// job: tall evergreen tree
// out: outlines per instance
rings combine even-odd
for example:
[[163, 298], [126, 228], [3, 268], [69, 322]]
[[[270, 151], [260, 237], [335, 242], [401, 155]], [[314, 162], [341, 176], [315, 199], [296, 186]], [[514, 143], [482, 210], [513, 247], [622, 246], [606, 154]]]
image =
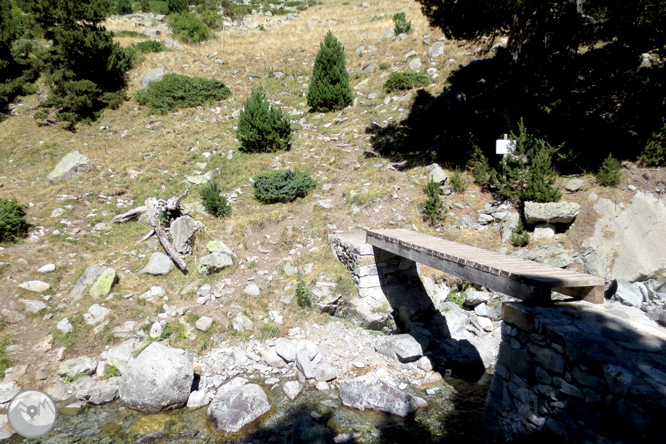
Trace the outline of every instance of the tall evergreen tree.
[[[51, 95], [41, 106], [56, 109], [56, 118], [69, 122], [71, 129], [77, 121], [89, 122], [98, 118], [105, 107], [117, 107], [124, 99], [123, 89], [126, 85], [126, 72], [131, 66], [131, 57], [113, 39], [112, 33], [107, 31], [100, 24], [112, 10], [110, 0], [35, 0], [31, 5], [38, 24], [43, 28], [46, 38], [54, 41], [46, 58], [48, 79], [51, 86]], [[40, 117], [46, 117], [46, 113], [41, 113]]]
[[313, 111], [332, 111], [341, 109], [351, 104], [353, 100], [353, 95], [349, 83], [349, 75], [346, 69], [346, 62], [344, 48], [329, 30], [324, 40], [320, 45], [320, 49], [316, 56], [313, 72], [307, 95], [307, 102]]

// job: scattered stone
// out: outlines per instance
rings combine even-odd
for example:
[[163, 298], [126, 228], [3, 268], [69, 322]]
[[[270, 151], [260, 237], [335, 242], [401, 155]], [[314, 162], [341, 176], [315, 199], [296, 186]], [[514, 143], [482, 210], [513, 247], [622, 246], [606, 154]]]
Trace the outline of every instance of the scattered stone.
[[87, 287], [91, 285], [102, 275], [103, 269], [97, 265], [93, 265], [88, 267], [78, 280], [70, 293], [69, 297], [72, 302], [78, 302], [83, 296], [83, 294]]
[[416, 58], [412, 60], [411, 60], [409, 64], [409, 68], [413, 71], [416, 71], [421, 68], [422, 64], [421, 60], [420, 58]]
[[427, 405], [426, 401], [421, 398], [410, 395], [399, 390], [380, 380], [373, 373], [352, 379], [340, 382], [340, 395], [343, 405], [361, 410], [370, 409], [405, 417], [411, 414], [419, 408], [426, 407]]
[[220, 252], [214, 252], [210, 254], [202, 257], [199, 261], [197, 268], [197, 272], [202, 275], [208, 275], [213, 273], [218, 272], [234, 264], [232, 257], [227, 254]]
[[139, 274], [145, 274], [157, 276], [160, 275], [166, 275], [170, 273], [175, 267], [175, 265], [169, 256], [163, 253], [159, 252], [154, 252], [151, 257], [148, 263], [144, 268], [139, 271]]
[[55, 271], [56, 267], [55, 264], [47, 264], [37, 270], [38, 273], [43, 274], [51, 273], [51, 272]]
[[394, 28], [388, 28], [385, 32], [381, 34], [379, 38], [382, 39], [392, 39], [396, 37], [396, 34]]
[[91, 161], [84, 155], [77, 151], [69, 153], [56, 165], [54, 170], [47, 175], [46, 182], [47, 185], [51, 185], [56, 184], [64, 180], [70, 179], [78, 175], [90, 172], [93, 168]]
[[187, 407], [191, 409], [195, 409], [200, 408], [206, 406], [210, 403], [210, 398], [206, 390], [202, 389], [203, 390], [199, 390], [191, 392], [187, 402]]
[[576, 192], [582, 190], [585, 184], [585, 180], [578, 178], [572, 178], [574, 179], [569, 179], [565, 184], [565, 190], [571, 192]]
[[214, 172], [210, 171], [208, 173], [195, 175], [185, 177], [186, 181], [193, 185], [202, 185], [209, 182], [213, 179], [213, 173]]
[[18, 287], [28, 291], [39, 293], [43, 293], [51, 288], [50, 284], [42, 281], [36, 280], [28, 281], [18, 285]]
[[246, 426], [256, 420], [269, 411], [271, 407], [267, 397], [261, 386], [254, 384], [250, 384], [238, 385], [231, 381], [220, 388], [208, 409], [208, 418], [216, 429], [222, 430], [228, 433], [234, 433], [239, 431]]
[[64, 361], [59, 367], [58, 372], [59, 376], [65, 376], [71, 379], [76, 379], [80, 374], [89, 375], [94, 372], [97, 366], [97, 361], [85, 356]]
[[429, 57], [433, 58], [437, 58], [443, 55], [444, 53], [444, 46], [443, 42], [436, 42], [433, 46], [428, 49], [427, 53]]
[[318, 201], [318, 206], [325, 209], [330, 209], [334, 208], [334, 205], [328, 200], [320, 200], [322, 201]]
[[617, 301], [621, 302], [622, 304], [635, 307], [640, 308], [643, 302], [643, 297], [639, 289], [624, 278], [617, 278], [614, 282], [616, 286], [616, 290], [612, 298]]
[[222, 241], [210, 241], [207, 245], [207, 250], [211, 253], [220, 252], [228, 255], [233, 258], [237, 257], [235, 253]]
[[73, 331], [73, 327], [68, 318], [64, 318], [56, 324], [56, 328], [64, 334], [67, 334]]
[[296, 356], [297, 348], [294, 342], [284, 338], [278, 338], [275, 345], [275, 350], [278, 355], [287, 362], [292, 362], [296, 360]]
[[236, 317], [232, 320], [232, 326], [236, 331], [241, 332], [245, 330], [249, 330], [252, 329], [253, 325], [252, 321], [248, 317], [242, 313], [238, 313]]
[[541, 223], [535, 225], [533, 235], [533, 239], [545, 239], [554, 238], [556, 231], [556, 227], [549, 223]]
[[464, 305], [473, 307], [483, 303], [487, 303], [491, 298], [491, 294], [487, 292], [481, 291], [470, 291], [465, 294], [465, 300]]
[[243, 294], [254, 297], [261, 297], [262, 293], [260, 289], [256, 284], [252, 283], [250, 283], [244, 288], [243, 293]]
[[142, 84], [143, 88], [147, 88], [150, 83], [160, 81], [162, 80], [165, 73], [164, 68], [157, 68], [150, 70], [145, 73], [142, 79]]
[[170, 227], [170, 235], [172, 239], [172, 245], [181, 255], [191, 255], [193, 247], [192, 244], [194, 236], [197, 230], [199, 230], [203, 225], [192, 217], [188, 215], [184, 215], [172, 221]]
[[31, 300], [21, 299], [19, 301], [24, 304], [25, 310], [29, 313], [36, 314], [43, 310], [47, 308], [47, 306], [44, 302], [35, 300]]
[[415, 339], [411, 334], [399, 334], [386, 336], [378, 339], [375, 345], [376, 351], [401, 362], [412, 362], [418, 360], [423, 354], [425, 349], [427, 349], [427, 340], [419, 334], [419, 340]]
[[154, 339], [161, 337], [162, 333], [163, 333], [163, 329], [162, 325], [158, 322], [154, 322], [151, 327], [149, 332], [149, 336]]
[[89, 325], [93, 325], [103, 321], [106, 316], [111, 310], [102, 306], [98, 304], [94, 304], [89, 308], [88, 312], [83, 315], [85, 322]]
[[94, 299], [100, 299], [107, 296], [110, 292], [117, 279], [116, 271], [111, 268], [106, 268], [92, 286], [90, 289], [90, 296]]
[[199, 318], [195, 324], [195, 328], [199, 329], [198, 330], [206, 332], [207, 331], [212, 327], [214, 320], [211, 318], [207, 316], [201, 316], [203, 317]]
[[122, 376], [119, 391], [121, 399], [126, 406], [133, 409], [146, 412], [156, 412], [168, 407], [182, 406], [187, 403], [190, 393], [194, 375], [192, 355], [184, 350], [166, 346], [154, 341], [135, 359], [128, 364], [127, 370]]
[[148, 291], [139, 296], [140, 301], [141, 300], [145, 300], [152, 301], [153, 299], [154, 298], [163, 296], [167, 293], [166, 292], [162, 287], [156, 286], [152, 286]]

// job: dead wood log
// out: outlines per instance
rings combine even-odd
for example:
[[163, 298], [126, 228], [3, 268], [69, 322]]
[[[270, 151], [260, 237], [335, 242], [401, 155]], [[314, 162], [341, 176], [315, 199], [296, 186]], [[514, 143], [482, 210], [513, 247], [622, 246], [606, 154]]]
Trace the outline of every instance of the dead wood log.
[[160, 214], [167, 214], [169, 212], [178, 210], [180, 201], [189, 191], [189, 187], [181, 196], [172, 197], [167, 201], [157, 199], [153, 197], [146, 198], [145, 202], [147, 209], [146, 213], [153, 229], [165, 251], [182, 272], [187, 270], [187, 265], [180, 255], [171, 244], [168, 239], [166, 228], [161, 225], [160, 218]]
[[122, 223], [139, 218], [142, 214], [146, 212], [146, 207], [145, 205], [133, 209], [125, 213], [114, 216], [112, 220], [113, 223]]

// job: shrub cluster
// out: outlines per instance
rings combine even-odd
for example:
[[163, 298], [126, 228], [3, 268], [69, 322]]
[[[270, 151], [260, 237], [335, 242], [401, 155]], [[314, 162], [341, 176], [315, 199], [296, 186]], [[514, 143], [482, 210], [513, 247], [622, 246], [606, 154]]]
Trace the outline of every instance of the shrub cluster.
[[186, 0], [167, 0], [167, 5], [169, 14], [177, 14], [179, 13], [188, 11], [188, 1]]
[[622, 166], [621, 162], [613, 157], [611, 153], [609, 153], [608, 157], [605, 159], [597, 173], [597, 177], [603, 186], [615, 186], [620, 184], [622, 176], [621, 171]]
[[131, 46], [140, 52], [145, 53], [156, 53], [166, 51], [166, 47], [163, 42], [154, 40], [148, 40], [136, 43]]
[[282, 202], [283, 203], [288, 203], [293, 201], [300, 197], [305, 197], [315, 187], [316, 183], [307, 172], [303, 172], [297, 169], [292, 171], [288, 169], [273, 172], [263, 173], [254, 178], [255, 197], [261, 202], [267, 204]]
[[411, 32], [411, 21], [407, 22], [405, 12], [398, 12], [393, 17], [394, 24], [394, 28], [396, 35], [398, 35]]
[[240, 113], [237, 131], [237, 137], [241, 144], [241, 151], [248, 152], [272, 152], [289, 149], [292, 135], [291, 123], [289, 117], [278, 107], [269, 104], [261, 87], [252, 91]]
[[212, 37], [211, 30], [196, 14], [188, 12], [181, 12], [183, 13], [174, 14], [169, 16], [169, 25], [173, 32], [173, 34], [179, 41], [187, 43], [196, 43], [208, 40]]
[[463, 177], [461, 172], [457, 167], [450, 177], [450, 181], [452, 188], [453, 192], [464, 192], [468, 188], [469, 184], [467, 180]]
[[175, 74], [166, 74], [161, 81], [151, 83], [147, 88], [139, 90], [135, 96], [136, 101], [142, 105], [147, 105], [151, 114], [164, 114], [175, 111], [180, 108], [201, 106], [228, 98], [232, 93], [221, 81], [197, 77], [191, 77]]
[[662, 166], [666, 165], [666, 123], [659, 133], [652, 133], [651, 137], [648, 141], [644, 149], [637, 159], [645, 166]]
[[115, 13], [120, 15], [131, 14], [133, 13], [133, 8], [131, 0], [119, 0], [116, 2], [115, 9]]
[[405, 90], [430, 85], [430, 79], [425, 74], [416, 72], [395, 72], [390, 74], [390, 75], [386, 82], [384, 83], [383, 88], [387, 93], [390, 93], [399, 90]]
[[200, 193], [203, 205], [207, 212], [213, 216], [219, 218], [223, 218], [229, 216], [232, 210], [225, 197], [221, 195], [221, 189], [216, 181], [210, 181], [201, 188]]
[[317, 53], [307, 95], [307, 102], [313, 111], [321, 111], [325, 112], [337, 110], [347, 107], [353, 102], [353, 95], [349, 83], [349, 74], [346, 69], [346, 61], [344, 48], [329, 30]]
[[26, 235], [29, 229], [29, 224], [25, 218], [27, 210], [26, 206], [18, 203], [15, 199], [9, 199], [0, 198], [0, 242], [13, 241]]

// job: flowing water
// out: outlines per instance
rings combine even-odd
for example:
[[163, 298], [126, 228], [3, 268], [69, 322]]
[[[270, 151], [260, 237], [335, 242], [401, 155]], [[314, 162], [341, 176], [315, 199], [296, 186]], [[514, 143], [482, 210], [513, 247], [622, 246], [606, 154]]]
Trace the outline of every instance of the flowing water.
[[87, 406], [77, 412], [60, 409], [59, 416], [53, 429], [41, 439], [25, 439], [16, 434], [6, 442], [10, 444], [39, 442], [57, 444], [73, 443], [110, 444], [120, 443], [173, 444], [206, 444], [210, 443], [231, 444], [271, 443], [290, 444], [294, 424], [300, 419], [311, 416], [312, 411], [322, 416], [316, 420], [327, 427], [334, 436], [343, 433], [355, 433], [354, 443], [373, 444], [415, 444], [458, 443], [473, 444], [485, 442], [481, 425], [483, 408], [492, 376], [486, 374], [475, 384], [452, 378], [431, 388], [437, 392], [429, 396], [421, 390], [412, 393], [428, 400], [428, 407], [407, 418], [402, 418], [367, 410], [363, 412], [341, 406], [337, 390], [317, 391], [313, 387], [301, 393], [295, 401], [288, 401], [279, 385], [265, 388], [273, 405], [272, 410], [257, 423], [244, 429], [241, 434], [225, 434], [212, 429], [206, 418], [207, 408], [192, 410], [185, 408], [154, 414], [141, 413], [126, 408], [118, 401], [102, 406]]

